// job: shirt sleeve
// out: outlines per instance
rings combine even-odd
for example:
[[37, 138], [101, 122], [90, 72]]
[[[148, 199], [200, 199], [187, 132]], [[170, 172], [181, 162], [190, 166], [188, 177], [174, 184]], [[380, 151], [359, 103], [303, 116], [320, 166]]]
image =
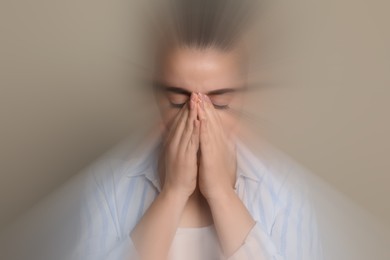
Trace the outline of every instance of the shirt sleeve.
[[104, 259], [113, 260], [129, 259], [136, 260], [140, 259], [140, 258], [136, 250], [132, 240], [130, 236], [126, 236], [122, 241], [118, 241], [118, 242], [112, 250], [106, 255]]
[[276, 259], [274, 260], [285, 259], [278, 253], [276, 245], [269, 235], [263, 229], [260, 223], [257, 220], [255, 224], [252, 228], [246, 238], [244, 243], [232, 256], [227, 259], [230, 260], [250, 260], [254, 259], [259, 260], [263, 260]]
[[132, 240], [129, 234], [122, 234], [116, 224], [113, 211], [108, 202], [107, 196], [97, 183], [93, 177], [89, 176], [88, 175], [85, 190], [85, 194], [82, 199], [81, 216], [82, 224], [80, 228], [80, 238], [77, 247], [72, 254], [71, 260], [106, 260], [139, 259], [138, 255]]
[[314, 210], [311, 205], [309, 198], [308, 190], [300, 186], [290, 185], [286, 183], [282, 187], [279, 193], [278, 200], [273, 221], [270, 227], [266, 229], [258, 220], [248, 234], [243, 244], [228, 260], [250, 260], [254, 259], [259, 260], [286, 260], [319, 260], [323, 259], [317, 224]]
[[100, 239], [91, 239], [82, 242], [80, 249], [75, 253], [71, 259], [76, 260], [116, 260], [129, 259], [136, 260], [140, 259], [130, 236], [121, 239], [117, 239], [114, 243], [110, 243], [111, 246], [105, 245], [101, 248], [98, 247], [99, 241]]

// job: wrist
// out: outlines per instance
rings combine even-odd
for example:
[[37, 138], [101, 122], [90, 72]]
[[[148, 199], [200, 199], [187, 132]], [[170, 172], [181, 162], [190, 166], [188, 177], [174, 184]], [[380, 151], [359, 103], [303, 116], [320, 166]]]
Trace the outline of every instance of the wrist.
[[160, 193], [159, 195], [163, 200], [167, 200], [172, 202], [172, 203], [180, 205], [184, 205], [186, 204], [188, 200], [190, 195], [189, 195], [185, 192], [178, 190], [167, 188], [164, 187]]
[[237, 197], [237, 195], [234, 189], [233, 188], [229, 188], [216, 192], [215, 192], [212, 194], [206, 195], [205, 197], [210, 206], [213, 204], [222, 204], [229, 203]]

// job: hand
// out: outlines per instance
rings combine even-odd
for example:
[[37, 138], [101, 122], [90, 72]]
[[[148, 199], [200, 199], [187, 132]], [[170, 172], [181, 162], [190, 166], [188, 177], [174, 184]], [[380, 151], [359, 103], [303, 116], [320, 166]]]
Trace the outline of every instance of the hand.
[[178, 113], [170, 127], [164, 141], [162, 154], [159, 161], [159, 166], [160, 176], [163, 181], [163, 191], [172, 191], [177, 192], [186, 197], [188, 197], [195, 191], [197, 180], [197, 153], [199, 146], [199, 139], [200, 123], [197, 119], [196, 99], [195, 94], [192, 94], [190, 99]]
[[234, 192], [234, 187], [236, 179], [236, 157], [235, 146], [227, 136], [223, 128], [218, 114], [209, 98], [203, 94], [199, 94], [201, 101], [197, 108], [200, 121], [200, 154], [199, 177], [199, 187], [202, 194], [207, 200], [216, 199]]

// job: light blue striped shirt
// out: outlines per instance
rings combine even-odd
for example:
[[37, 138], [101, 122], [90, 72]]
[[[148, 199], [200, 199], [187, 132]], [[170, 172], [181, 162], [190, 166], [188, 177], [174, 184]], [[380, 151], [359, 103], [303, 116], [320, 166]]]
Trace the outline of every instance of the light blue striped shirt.
[[[267, 259], [310, 260], [322, 259], [321, 249], [317, 225], [314, 212], [310, 204], [308, 190], [303, 179], [305, 174], [303, 170], [289, 158], [278, 151], [265, 154], [258, 154], [251, 151], [241, 142], [237, 140], [237, 177], [235, 187], [236, 193], [245, 205], [256, 222], [241, 246], [230, 259], [237, 259], [241, 260], [250, 259], [263, 260]], [[85, 185], [85, 195], [81, 204], [83, 205], [82, 214], [83, 222], [80, 239], [73, 259], [136, 259], [137, 253], [130, 236], [131, 232], [161, 190], [157, 170], [157, 158], [160, 147], [159, 137], [146, 146], [142, 146], [142, 151], [133, 151], [129, 155], [125, 153], [113, 153], [109, 154], [89, 167]], [[128, 151], [125, 145], [124, 151]]]

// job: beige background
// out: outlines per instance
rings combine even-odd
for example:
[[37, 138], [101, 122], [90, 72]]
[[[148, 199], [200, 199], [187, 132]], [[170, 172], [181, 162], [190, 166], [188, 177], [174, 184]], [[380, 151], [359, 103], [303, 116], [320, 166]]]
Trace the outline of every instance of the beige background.
[[[140, 61], [138, 37], [142, 28], [137, 17], [143, 7], [136, 1], [41, 0], [33, 1], [21, 1], [1, 0], [0, 6], [0, 230], [118, 141], [133, 130], [137, 120], [144, 115], [137, 105], [141, 102], [130, 87], [138, 84], [145, 70], [137, 65]], [[388, 186], [390, 169], [389, 151], [390, 143], [390, 122], [388, 114], [390, 107], [390, 61], [389, 5], [387, 1], [336, 0], [306, 1], [282, 2], [282, 8], [275, 8], [279, 14], [289, 13], [291, 30], [288, 36], [294, 51], [287, 61], [280, 61], [284, 65], [288, 63], [286, 75], [300, 75], [283, 86], [261, 90], [256, 108], [266, 123], [260, 125], [261, 130], [277, 145], [316, 174], [373, 214], [382, 222], [390, 226], [390, 190]], [[277, 81], [283, 78], [283, 74], [275, 74], [268, 79]]]

